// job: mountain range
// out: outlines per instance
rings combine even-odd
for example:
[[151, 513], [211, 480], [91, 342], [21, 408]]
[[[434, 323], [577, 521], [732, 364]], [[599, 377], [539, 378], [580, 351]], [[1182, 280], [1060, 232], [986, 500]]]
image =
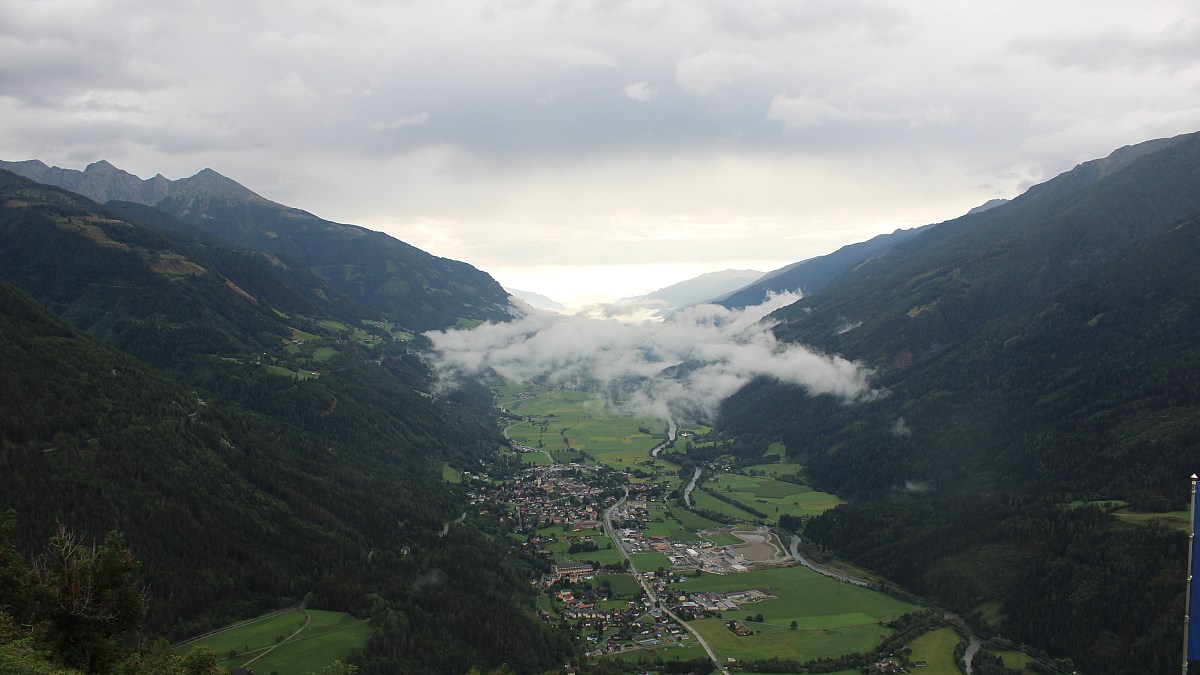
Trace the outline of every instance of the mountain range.
[[668, 286], [646, 294], [620, 300], [621, 303], [645, 304], [659, 307], [663, 310], [672, 310], [709, 301], [716, 297], [724, 295], [734, 289], [740, 288], [762, 277], [764, 273], [754, 270], [741, 270], [727, 269], [722, 271], [706, 273]]
[[[36, 551], [57, 522], [71, 525], [86, 540], [100, 540], [109, 529], [119, 529], [143, 566], [149, 597], [145, 628], [154, 634], [179, 638], [300, 600], [331, 609], [386, 616], [360, 661], [387, 672], [459, 672], [506, 663], [533, 672], [570, 657], [569, 643], [534, 615], [525, 565], [467, 520], [443, 535], [445, 523], [461, 515], [462, 492], [442, 479], [446, 466], [470, 468], [502, 442], [490, 417], [491, 392], [469, 385], [449, 396], [434, 395], [434, 376], [416, 353], [428, 344], [409, 321], [416, 315], [395, 304], [379, 308], [353, 299], [292, 258], [187, 235], [193, 227], [161, 211], [128, 202], [96, 203], [81, 195], [0, 171], [0, 348], [6, 361], [0, 437], [0, 509], [16, 510], [15, 550]], [[106, 670], [88, 655], [77, 667]], [[432, 575], [446, 578], [437, 587], [417, 582]], [[464, 319], [446, 315], [439, 326]], [[481, 623], [476, 611], [497, 619]], [[431, 255], [417, 261], [439, 266]]]
[[[276, 204], [209, 170], [179, 181], [139, 179], [102, 162], [75, 173], [33, 161], [3, 164], [23, 175], [0, 171], [0, 334], [5, 402], [0, 408], [0, 509], [15, 508], [17, 548], [32, 551], [55, 521], [71, 523], [93, 539], [116, 526], [143, 560], [152, 598], [147, 626], [158, 635], [180, 636], [300, 599], [373, 617], [374, 632], [359, 661], [372, 672], [460, 672], [507, 663], [521, 673], [559, 667], [573, 651], [561, 633], [536, 618], [526, 580], [542, 561], [512, 557], [481, 517], [460, 516], [466, 495], [439, 478], [446, 467], [465, 469], [501, 443], [491, 419], [491, 392], [475, 384], [445, 395], [417, 353], [429, 343], [420, 331], [507, 318], [508, 296], [485, 272], [420, 251], [389, 237]], [[850, 403], [761, 377], [725, 402], [714, 424], [724, 442], [688, 454], [696, 463], [729, 453], [751, 466], [780, 441], [808, 483], [851, 501], [818, 517], [791, 523], [815, 557], [834, 552], [956, 611], [980, 634], [1025, 642], [1071, 660], [1085, 673], [1178, 671], [1187, 538], [1150, 517], [1186, 505], [1188, 477], [1200, 463], [1200, 204], [1200, 133], [1132, 145], [960, 218], [874, 238], [719, 291], [728, 307], [752, 305], [772, 291], [802, 289], [804, 298], [774, 313], [776, 338], [845, 357], [872, 370], [872, 394]], [[659, 302], [689, 302], [674, 289]]]
[[[814, 484], [854, 500], [810, 522], [806, 536], [968, 615], [985, 630], [1071, 655], [1084, 672], [1163, 672], [1180, 666], [1167, 647], [1180, 641], [1176, 622], [1182, 603], [1183, 579], [1182, 536], [1164, 529], [1129, 524], [1103, 512], [1132, 506], [1143, 511], [1181, 509], [1187, 504], [1187, 477], [1200, 466], [1200, 356], [1194, 336], [1200, 328], [1200, 282], [1194, 265], [1200, 246], [1200, 133], [1126, 147], [1032, 188], [1011, 201], [930, 227], [833, 276], [819, 291], [775, 313], [777, 336], [858, 361], [874, 369], [875, 396], [852, 406], [763, 379], [725, 402], [720, 425], [752, 454], [781, 439]], [[1136, 606], [1136, 616], [1108, 610]]]
[[[277, 204], [208, 168], [188, 178], [171, 181], [159, 175], [144, 181], [101, 160], [80, 171], [49, 167], [37, 160], [17, 162], [0, 162], [0, 168], [39, 182], [68, 189], [125, 214], [193, 237], [200, 231], [225, 244], [270, 253], [305, 266], [348, 297], [379, 312], [384, 318], [419, 331], [442, 328], [464, 321], [504, 320], [508, 315], [508, 294], [488, 275], [462, 262], [437, 257], [385, 234], [360, 227], [323, 220], [305, 211]], [[140, 207], [154, 207], [152, 213]]]

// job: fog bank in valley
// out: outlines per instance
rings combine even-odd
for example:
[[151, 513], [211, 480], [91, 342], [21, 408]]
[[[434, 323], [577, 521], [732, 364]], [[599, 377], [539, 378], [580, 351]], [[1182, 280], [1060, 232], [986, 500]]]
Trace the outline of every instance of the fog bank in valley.
[[768, 318], [770, 312], [799, 300], [798, 294], [784, 293], [741, 311], [713, 305], [700, 305], [680, 310], [662, 321], [604, 318], [618, 313], [611, 310], [570, 316], [520, 307], [517, 318], [508, 323], [487, 323], [472, 329], [427, 332], [434, 345], [428, 357], [446, 387], [459, 379], [486, 375], [490, 369], [512, 381], [541, 381], [553, 385], [589, 379], [607, 386], [620, 381], [626, 388], [624, 404], [634, 412], [662, 417], [685, 414], [711, 420], [723, 401], [760, 375], [803, 387], [814, 395], [829, 394], [852, 402], [872, 395], [867, 368], [843, 358], [821, 354], [801, 345], [778, 342], [771, 330], [775, 322]]

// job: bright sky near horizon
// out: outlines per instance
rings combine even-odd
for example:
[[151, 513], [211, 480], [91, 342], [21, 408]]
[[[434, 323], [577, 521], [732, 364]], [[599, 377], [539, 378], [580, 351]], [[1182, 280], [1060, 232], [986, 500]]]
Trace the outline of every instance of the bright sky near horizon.
[[32, 159], [76, 170], [100, 158], [146, 179], [158, 172], [176, 180], [210, 166], [270, 199], [332, 219], [382, 230], [432, 253], [469, 262], [510, 286], [569, 302], [612, 300], [725, 268], [768, 270], [885, 232], [952, 218], [993, 197], [1006, 197], [1125, 144], [1200, 130], [1200, 4], [1193, 0], [927, 1], [857, 0], [465, 0], [148, 3], [125, 0], [21, 0], [0, 5], [0, 160]]

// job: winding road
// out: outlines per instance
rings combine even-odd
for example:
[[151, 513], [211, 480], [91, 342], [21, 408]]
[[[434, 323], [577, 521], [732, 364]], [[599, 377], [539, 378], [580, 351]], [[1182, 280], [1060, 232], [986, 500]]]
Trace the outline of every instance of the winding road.
[[[650, 601], [679, 625], [686, 629], [702, 647], [720, 672], [728, 675], [729, 671], [718, 659], [714, 651], [705, 639], [687, 622], [683, 620], [671, 610], [659, 603], [657, 596], [649, 583], [640, 572], [633, 568], [630, 561], [630, 570]], [[615, 545], [624, 560], [629, 561], [629, 554], [619, 536], [613, 527], [611, 519], [612, 512], [623, 504], [628, 498], [628, 488], [625, 488], [624, 496], [603, 511], [603, 524], [605, 533]], [[675, 424], [671, 420], [669, 432], [669, 439], [674, 440]], [[651, 452], [656, 452], [669, 443], [662, 443]], [[697, 477], [700, 469], [697, 469]]]

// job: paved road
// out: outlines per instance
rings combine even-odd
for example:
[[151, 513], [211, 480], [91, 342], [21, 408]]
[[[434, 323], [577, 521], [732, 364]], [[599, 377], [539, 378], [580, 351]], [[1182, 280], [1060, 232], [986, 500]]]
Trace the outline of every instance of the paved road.
[[[688, 623], [680, 618], [671, 610], [659, 604], [656, 594], [648, 581], [631, 566], [631, 571], [653, 606], [657, 606], [678, 624], [685, 628], [704, 649], [719, 671], [726, 674], [730, 672], [721, 664], [712, 648], [702, 636]], [[611, 513], [628, 499], [628, 489], [626, 488], [623, 497], [605, 510], [603, 514], [603, 523], [606, 535], [613, 541], [624, 560], [629, 560], [629, 555], [620, 539], [619, 535], [612, 526], [611, 519]]]

